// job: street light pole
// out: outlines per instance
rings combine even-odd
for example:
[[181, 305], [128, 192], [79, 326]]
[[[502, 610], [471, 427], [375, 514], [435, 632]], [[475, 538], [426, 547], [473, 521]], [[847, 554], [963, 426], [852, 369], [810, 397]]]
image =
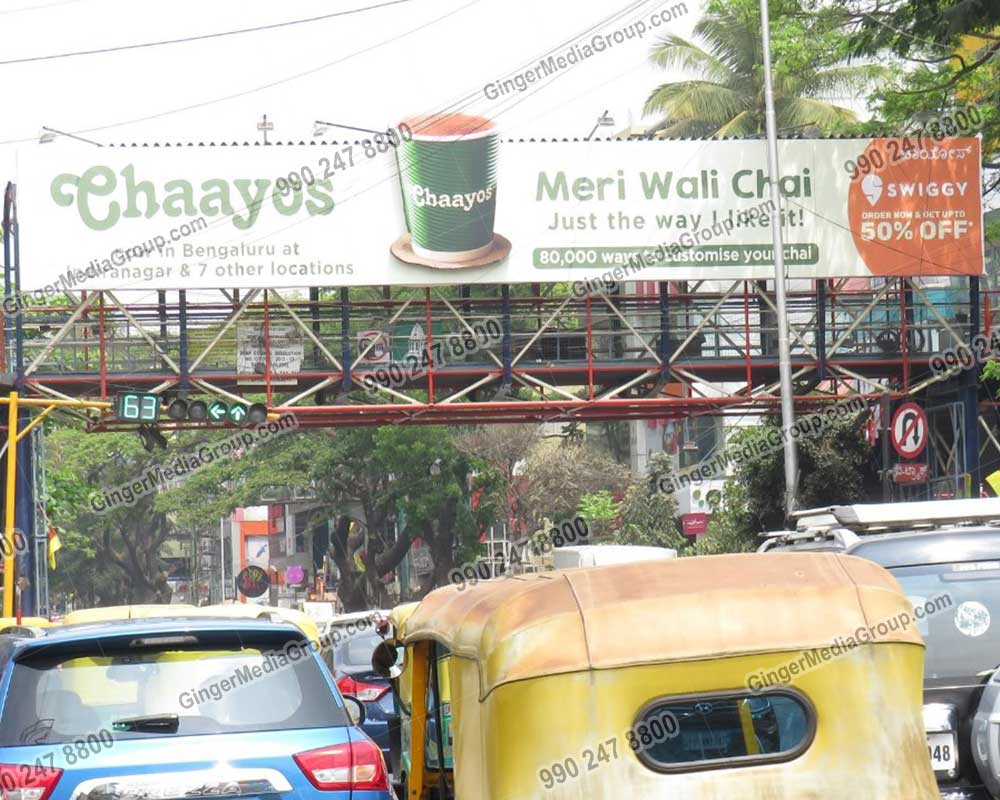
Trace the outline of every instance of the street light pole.
[[796, 443], [792, 436], [794, 417], [786, 292], [786, 278], [783, 245], [776, 117], [775, 113], [771, 62], [768, 0], [760, 0], [762, 36], [762, 51], [764, 75], [768, 170], [772, 208], [771, 223], [774, 254], [779, 366], [782, 423], [784, 444], [785, 491], [785, 514], [790, 514], [796, 509], [796, 491], [798, 474]]

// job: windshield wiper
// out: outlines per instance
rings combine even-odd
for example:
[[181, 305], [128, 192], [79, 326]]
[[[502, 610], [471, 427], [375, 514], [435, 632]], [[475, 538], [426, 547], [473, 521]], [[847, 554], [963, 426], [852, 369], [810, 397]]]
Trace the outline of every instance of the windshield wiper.
[[160, 733], [177, 733], [179, 726], [179, 717], [175, 714], [160, 714], [135, 717], [116, 720], [111, 724], [114, 731]]

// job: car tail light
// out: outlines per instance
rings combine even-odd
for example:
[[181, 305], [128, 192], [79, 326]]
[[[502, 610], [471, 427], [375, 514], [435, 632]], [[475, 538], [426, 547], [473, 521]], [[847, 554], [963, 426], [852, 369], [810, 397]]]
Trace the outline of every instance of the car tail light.
[[381, 750], [370, 740], [347, 742], [294, 755], [294, 759], [311, 783], [320, 790], [377, 790], [388, 791], [387, 773]]
[[5, 800], [46, 800], [52, 793], [62, 774], [62, 769], [45, 767], [38, 765], [20, 764], [22, 765], [0, 765], [0, 799]]
[[344, 676], [337, 681], [338, 688], [342, 694], [354, 696], [359, 700], [366, 702], [372, 702], [376, 701], [389, 691], [390, 687], [354, 681], [350, 676]]

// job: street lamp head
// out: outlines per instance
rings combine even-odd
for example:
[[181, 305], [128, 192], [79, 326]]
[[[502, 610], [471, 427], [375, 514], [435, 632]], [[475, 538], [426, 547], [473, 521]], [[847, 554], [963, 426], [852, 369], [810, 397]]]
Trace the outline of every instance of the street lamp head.
[[609, 111], [605, 110], [597, 119], [597, 121], [593, 128], [586, 138], [586, 141], [589, 141], [600, 127], [608, 127], [616, 125], [613, 117], [609, 115]]
[[76, 134], [52, 128], [48, 126], [41, 126], [41, 133], [39, 137], [39, 144], [49, 143], [61, 136], [84, 142], [99, 147], [103, 147], [103, 144]]

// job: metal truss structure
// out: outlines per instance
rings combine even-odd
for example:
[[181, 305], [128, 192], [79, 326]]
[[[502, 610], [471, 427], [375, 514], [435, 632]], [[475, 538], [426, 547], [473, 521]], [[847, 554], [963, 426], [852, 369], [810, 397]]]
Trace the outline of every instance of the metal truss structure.
[[[562, 285], [448, 287], [444, 289], [389, 288], [166, 292], [87, 292], [62, 305], [31, 305], [5, 318], [0, 369], [13, 374], [24, 396], [107, 400], [120, 390], [142, 390], [172, 396], [212, 395], [228, 402], [264, 400], [273, 411], [295, 413], [305, 427], [397, 424], [440, 424], [669, 418], [701, 414], [770, 412], [778, 402], [777, 331], [773, 285], [763, 281], [631, 284], [629, 290], [577, 298]], [[933, 289], [905, 279], [795, 281], [788, 292], [796, 402], [801, 409], [856, 396], [917, 395], [938, 380], [928, 368], [930, 357], [963, 343], [990, 327], [990, 293], [980, 296], [977, 279], [964, 279], [962, 289]], [[91, 421], [97, 430], [125, 426], [107, 415]], [[374, 393], [365, 389], [366, 376], [379, 377]], [[486, 327], [497, 334], [480, 347]], [[193, 424], [163, 420], [164, 427]]]

